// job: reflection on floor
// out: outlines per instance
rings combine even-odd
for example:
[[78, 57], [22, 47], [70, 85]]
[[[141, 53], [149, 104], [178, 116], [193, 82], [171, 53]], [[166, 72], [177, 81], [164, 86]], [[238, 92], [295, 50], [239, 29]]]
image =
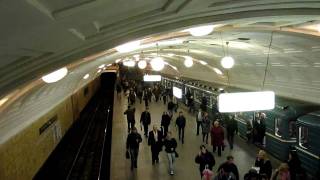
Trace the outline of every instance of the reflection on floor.
[[[134, 179], [141, 180], [162, 179], [160, 180], [173, 179], [181, 180], [188, 179], [200, 179], [200, 176], [198, 166], [194, 161], [195, 157], [199, 151], [199, 147], [202, 143], [202, 136], [196, 136], [196, 124], [195, 117], [188, 113], [188, 112], [181, 108], [177, 111], [183, 111], [187, 121], [185, 132], [185, 144], [178, 143], [177, 151], [180, 157], [176, 159], [175, 166], [175, 176], [170, 176], [168, 172], [168, 161], [164, 150], [159, 154], [160, 163], [152, 166], [151, 155], [151, 151], [146, 139], [141, 131], [139, 122], [141, 113], [145, 110], [144, 103], [140, 104], [139, 102], [135, 104], [136, 112], [136, 126], [139, 132], [143, 137], [143, 141], [140, 146], [138, 161], [138, 168], [133, 171], [130, 170], [130, 160], [125, 159], [125, 145], [127, 134], [127, 128], [126, 117], [123, 113], [127, 107], [127, 100], [123, 95], [122, 98], [115, 100], [114, 109], [111, 158], [111, 180], [128, 180]], [[243, 179], [243, 175], [253, 166], [258, 148], [251, 144], [248, 144], [238, 137], [235, 137], [235, 145], [233, 150], [230, 150], [228, 145], [222, 154], [222, 157], [218, 157], [216, 152], [214, 155], [217, 163], [214, 167], [214, 171], [216, 171], [220, 164], [225, 161], [227, 155], [233, 155], [240, 174], [240, 179]], [[149, 130], [151, 130], [153, 124], [160, 126], [161, 116], [166, 107], [161, 100], [158, 102], [152, 102], [149, 109], [152, 120]], [[172, 121], [170, 129], [177, 140], [177, 131]], [[279, 162], [271, 157], [270, 158], [274, 169], [278, 166]], [[175, 113], [173, 118], [175, 122], [178, 113]], [[212, 152], [212, 146], [207, 145], [208, 149]]]

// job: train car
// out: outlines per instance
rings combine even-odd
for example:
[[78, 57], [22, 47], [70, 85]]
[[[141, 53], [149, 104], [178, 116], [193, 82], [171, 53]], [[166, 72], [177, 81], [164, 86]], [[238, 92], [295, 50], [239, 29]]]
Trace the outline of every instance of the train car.
[[313, 111], [317, 107], [308, 103], [304, 103], [299, 101], [286, 99], [278, 97], [276, 99], [276, 105], [273, 110], [265, 111], [266, 117], [266, 130], [265, 147], [268, 152], [272, 154], [280, 160], [285, 161], [288, 157], [289, 147], [294, 145], [296, 142], [296, 136], [297, 132], [296, 123], [297, 119], [302, 115], [306, 114]]
[[[235, 121], [236, 120], [238, 124], [238, 132], [239, 136], [249, 141], [251, 137], [251, 134], [248, 134], [247, 133], [250, 129], [248, 127], [249, 125], [252, 129], [252, 122], [254, 118], [254, 112], [250, 111], [251, 112], [244, 112], [236, 113]], [[249, 139], [248, 140], [248, 135], [249, 135]]]
[[297, 141], [295, 147], [302, 163], [302, 167], [306, 170], [308, 174], [312, 175], [314, 177], [320, 177], [320, 145], [319, 141], [320, 137], [320, 111], [316, 111], [300, 117], [299, 117], [297, 121], [297, 131], [298, 129], [297, 137]]

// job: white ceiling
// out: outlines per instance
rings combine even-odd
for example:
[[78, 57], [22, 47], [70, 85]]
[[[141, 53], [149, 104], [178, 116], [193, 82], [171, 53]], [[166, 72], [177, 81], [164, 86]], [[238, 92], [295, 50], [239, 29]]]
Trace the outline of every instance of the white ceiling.
[[[273, 35], [264, 89], [274, 90], [278, 95], [296, 98], [318, 103], [320, 99], [320, 68], [320, 34], [316, 30], [316, 24], [320, 24], [320, 0], [303, 1], [299, 0], [243, 0], [239, 1], [231, 0], [159, 0], [155, 1], [137, 0], [54, 0], [5, 0], [0, 2], [0, 99], [13, 92], [22, 91], [16, 101], [10, 102], [10, 106], [6, 106], [7, 111], [3, 111], [4, 106], [0, 107], [0, 137], [8, 137], [29, 123], [52, 107], [68, 95], [86, 83], [82, 78], [87, 73], [91, 73], [90, 78], [94, 77], [98, 66], [103, 63], [109, 63], [120, 57], [130, 56], [136, 52], [121, 54], [109, 49], [131, 40], [149, 38], [143, 42], [153, 42], [164, 37], [169, 38], [181, 38], [185, 43], [172, 46], [160, 47], [160, 54], [172, 65], [178, 67], [178, 72], [168, 67], [162, 72], [166, 73], [255, 90], [261, 89], [268, 56], [271, 34]], [[203, 37], [192, 37], [185, 33], [179, 32], [187, 27], [207, 23], [223, 25], [210, 35]], [[68, 76], [57, 83], [47, 85], [38, 80], [42, 75], [64, 66], [71, 67]], [[225, 44], [226, 41], [230, 42], [227, 52], [235, 58], [236, 66], [227, 73], [220, 65], [220, 60], [224, 55], [221, 44]], [[197, 63], [190, 69], [184, 68], [181, 55], [190, 55], [196, 59], [208, 62], [206, 66]], [[155, 46], [148, 49], [139, 49], [136, 53], [143, 51], [145, 55], [157, 52]], [[109, 55], [98, 59], [85, 57], [102, 52]], [[222, 76], [214, 73], [213, 67], [218, 68], [224, 72]], [[167, 57], [166, 53], [173, 53], [179, 56]], [[237, 38], [251, 38], [245, 42]]]

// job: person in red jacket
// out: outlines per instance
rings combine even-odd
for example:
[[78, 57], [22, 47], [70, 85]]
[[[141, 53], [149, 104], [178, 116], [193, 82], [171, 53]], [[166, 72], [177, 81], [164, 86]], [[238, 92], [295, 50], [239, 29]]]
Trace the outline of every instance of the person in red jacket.
[[216, 150], [217, 147], [218, 149], [218, 156], [221, 156], [221, 149], [223, 148], [224, 144], [224, 131], [222, 127], [220, 125], [218, 121], [214, 121], [213, 125], [211, 129], [211, 143], [213, 147], [213, 152], [217, 151]]

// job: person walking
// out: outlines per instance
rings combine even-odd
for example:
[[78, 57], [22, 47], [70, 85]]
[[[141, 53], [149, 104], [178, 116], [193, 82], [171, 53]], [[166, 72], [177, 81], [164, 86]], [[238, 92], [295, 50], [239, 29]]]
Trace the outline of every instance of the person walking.
[[235, 179], [235, 180], [239, 180], [239, 172], [237, 167], [234, 163], [234, 157], [230, 155], [228, 156], [227, 157], [227, 161], [221, 164], [218, 169], [218, 172], [221, 172], [222, 170], [222, 175], [223, 173], [225, 177], [229, 177]]
[[213, 125], [211, 129], [211, 143], [213, 147], [213, 152], [215, 152], [217, 148], [218, 150], [218, 156], [221, 156], [221, 151], [224, 145], [224, 131], [222, 127], [220, 125], [218, 121], [214, 121]]
[[126, 148], [130, 155], [131, 163], [131, 170], [134, 170], [132, 169], [137, 168], [137, 161], [139, 150], [139, 145], [142, 141], [141, 135], [138, 133], [136, 128], [132, 126], [131, 133], [128, 134], [126, 144]]
[[143, 93], [143, 99], [145, 103], [145, 107], [148, 107], [149, 103], [148, 93], [147, 90], [144, 90]]
[[165, 138], [168, 131], [169, 126], [171, 121], [171, 118], [166, 111], [164, 111], [162, 117], [161, 121], [161, 125], [164, 129], [163, 128], [164, 132], [164, 133]]
[[209, 119], [208, 113], [206, 112], [205, 112], [203, 117], [202, 120], [201, 124], [202, 128], [202, 135], [203, 143], [209, 144], [208, 143], [208, 135], [210, 131], [210, 127], [211, 123]]
[[162, 132], [158, 130], [157, 126], [155, 124], [153, 127], [153, 130], [149, 132], [148, 143], [149, 146], [151, 146], [152, 160], [152, 164], [159, 163], [159, 152], [161, 151], [162, 147], [162, 141], [163, 139]]
[[147, 138], [148, 134], [148, 127], [151, 123], [151, 116], [149, 111], [148, 110], [148, 106], [144, 112], [143, 111], [140, 118], [140, 122], [142, 125], [144, 129], [144, 134]]
[[291, 178], [288, 164], [286, 163], [281, 163], [278, 169], [276, 169], [271, 178], [271, 180], [291, 180]]
[[289, 152], [289, 158], [287, 162], [288, 166], [289, 166], [290, 176], [291, 180], [295, 180], [306, 179], [304, 170], [301, 166], [301, 161], [300, 161], [296, 150], [295, 149], [291, 149]]
[[203, 117], [203, 113], [201, 109], [200, 108], [196, 117], [197, 129], [197, 137], [199, 135], [199, 131], [202, 121]]
[[211, 152], [208, 151], [205, 145], [201, 145], [200, 147], [200, 151], [196, 157], [195, 160], [196, 163], [199, 164], [199, 169], [201, 177], [202, 179], [203, 173], [207, 165], [207, 169], [210, 169], [212, 172], [212, 169], [215, 164], [215, 159]]
[[184, 143], [184, 131], [186, 123], [186, 120], [184, 116], [182, 110], [181, 112], [180, 110], [179, 115], [176, 120], [176, 125], [178, 128], [179, 141], [180, 139], [183, 145]]
[[128, 109], [123, 113], [127, 115], [128, 133], [129, 131], [130, 133], [130, 131], [135, 125], [135, 108], [129, 105], [128, 108]]
[[233, 149], [234, 139], [234, 135], [238, 133], [238, 125], [234, 115], [230, 115], [226, 122], [227, 138], [231, 151]]
[[166, 139], [164, 141], [165, 151], [166, 151], [169, 163], [169, 171], [170, 175], [174, 175], [174, 164], [176, 151], [177, 145], [177, 141], [172, 136], [172, 134], [169, 130], [167, 133]]
[[272, 167], [271, 162], [267, 157], [266, 152], [264, 150], [260, 150], [258, 153], [255, 163], [255, 167], [259, 167], [260, 168], [259, 173], [260, 176], [269, 179], [271, 178], [272, 171]]

